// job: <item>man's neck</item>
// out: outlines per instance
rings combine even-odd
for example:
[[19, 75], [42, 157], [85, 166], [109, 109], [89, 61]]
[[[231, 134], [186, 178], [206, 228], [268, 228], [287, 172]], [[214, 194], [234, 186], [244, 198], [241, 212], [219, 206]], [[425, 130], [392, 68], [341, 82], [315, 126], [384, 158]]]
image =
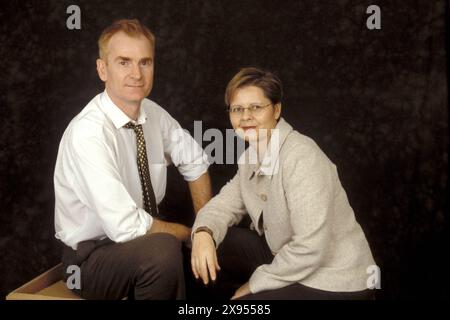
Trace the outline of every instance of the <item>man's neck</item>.
[[140, 110], [140, 104], [132, 104], [120, 105], [115, 102], [114, 102], [129, 118], [135, 121], [137, 121], [139, 116]]
[[108, 89], [106, 89], [108, 95], [114, 104], [131, 119], [135, 121], [138, 119], [140, 111], [140, 107], [141, 103], [140, 102], [132, 103], [125, 103], [121, 100], [112, 95], [108, 92]]

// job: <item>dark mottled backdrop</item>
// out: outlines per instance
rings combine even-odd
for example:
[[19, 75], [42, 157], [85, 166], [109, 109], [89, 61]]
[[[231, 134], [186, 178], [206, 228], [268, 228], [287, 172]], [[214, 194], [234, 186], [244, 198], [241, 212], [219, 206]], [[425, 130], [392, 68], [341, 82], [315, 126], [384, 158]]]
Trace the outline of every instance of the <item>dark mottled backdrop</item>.
[[[194, 120], [203, 120], [203, 127], [224, 129], [229, 126], [223, 107], [223, 94], [226, 83], [240, 67], [254, 65], [270, 69], [278, 73], [285, 85], [284, 116], [301, 132], [313, 138], [336, 164], [358, 220], [364, 229], [382, 273], [382, 289], [377, 293], [380, 299], [432, 297], [450, 298], [448, 215], [448, 87], [447, 83], [448, 1], [380, 1], [376, 0], [302, 1], [54, 1], [37, 0], [33, 1], [2, 1], [0, 6], [1, 118], [0, 158], [1, 204], [0, 232], [0, 295], [3, 295], [59, 262], [59, 248], [54, 239], [53, 220], [54, 199], [52, 177], [59, 140], [67, 124], [102, 87], [95, 70], [96, 41], [102, 28], [120, 17], [138, 17], [156, 32], [157, 38], [155, 85], [151, 98], [162, 105], [192, 133]], [[168, 195], [163, 206], [186, 221], [190, 221], [191, 207], [186, 187], [174, 170], [170, 170]], [[235, 166], [215, 165], [210, 168], [215, 192], [234, 174]], [[70, 31], [66, 28], [66, 8], [71, 4], [78, 4], [82, 12], [82, 30]], [[370, 31], [366, 27], [366, 7], [371, 4], [379, 5], [382, 11], [381, 30]]]

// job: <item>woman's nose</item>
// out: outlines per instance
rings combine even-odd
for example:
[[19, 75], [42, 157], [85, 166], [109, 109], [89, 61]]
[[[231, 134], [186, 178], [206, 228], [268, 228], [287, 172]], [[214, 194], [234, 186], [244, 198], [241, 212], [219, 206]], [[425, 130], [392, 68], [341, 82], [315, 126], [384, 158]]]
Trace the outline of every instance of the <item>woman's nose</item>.
[[241, 114], [241, 119], [245, 120], [250, 119], [252, 118], [252, 114], [250, 110], [247, 108], [246, 107], [243, 111], [242, 116]]

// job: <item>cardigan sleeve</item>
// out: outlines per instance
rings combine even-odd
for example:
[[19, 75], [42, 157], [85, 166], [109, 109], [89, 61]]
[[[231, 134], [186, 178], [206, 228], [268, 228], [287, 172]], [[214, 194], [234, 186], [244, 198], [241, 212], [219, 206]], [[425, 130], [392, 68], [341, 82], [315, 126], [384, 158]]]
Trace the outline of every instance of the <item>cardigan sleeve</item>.
[[229, 227], [238, 223], [247, 212], [242, 197], [240, 183], [239, 181], [240, 177], [239, 171], [220, 191], [219, 194], [213, 197], [198, 213], [192, 229], [193, 234], [198, 227], [205, 226], [209, 228], [213, 233], [213, 237], [217, 247], [223, 240]]
[[275, 256], [272, 263], [259, 266], [252, 275], [249, 281], [251, 293], [256, 293], [261, 291], [281, 288], [300, 281], [315, 272], [321, 265], [325, 249], [330, 239], [330, 227], [334, 205], [335, 167], [314, 142], [305, 146], [296, 145], [286, 153], [281, 162], [283, 186], [290, 216], [290, 222], [293, 232], [292, 238], [280, 250]]

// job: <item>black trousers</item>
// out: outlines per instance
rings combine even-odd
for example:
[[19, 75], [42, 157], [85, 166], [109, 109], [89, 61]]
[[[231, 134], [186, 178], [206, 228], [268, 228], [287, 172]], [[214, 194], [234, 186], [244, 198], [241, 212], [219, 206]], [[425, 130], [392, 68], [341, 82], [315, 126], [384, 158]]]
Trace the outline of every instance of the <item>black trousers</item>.
[[[262, 264], [270, 264], [274, 258], [268, 246], [264, 236], [260, 236], [254, 231], [247, 228], [235, 227], [230, 227], [224, 240], [220, 245], [218, 249], [218, 259], [221, 270], [217, 281], [222, 283], [215, 284], [223, 291], [227, 293], [229, 299], [239, 286], [248, 281], [255, 269]], [[333, 292], [320, 290], [305, 286], [299, 283], [295, 283], [279, 289], [265, 291], [241, 297], [241, 300], [338, 300], [364, 300], [373, 298], [373, 291], [368, 289], [363, 291], [355, 292]]]
[[115, 243], [108, 239], [97, 241], [87, 241], [79, 243], [76, 251], [66, 246], [64, 247], [63, 258], [64, 276], [66, 280], [71, 274], [66, 274], [67, 266], [76, 265], [80, 267], [81, 283], [81, 289], [72, 289], [84, 299], [121, 299], [125, 297], [140, 300], [185, 299], [185, 288], [181, 242], [172, 235], [165, 233], [155, 233], [157, 234], [146, 235], [124, 243]]

